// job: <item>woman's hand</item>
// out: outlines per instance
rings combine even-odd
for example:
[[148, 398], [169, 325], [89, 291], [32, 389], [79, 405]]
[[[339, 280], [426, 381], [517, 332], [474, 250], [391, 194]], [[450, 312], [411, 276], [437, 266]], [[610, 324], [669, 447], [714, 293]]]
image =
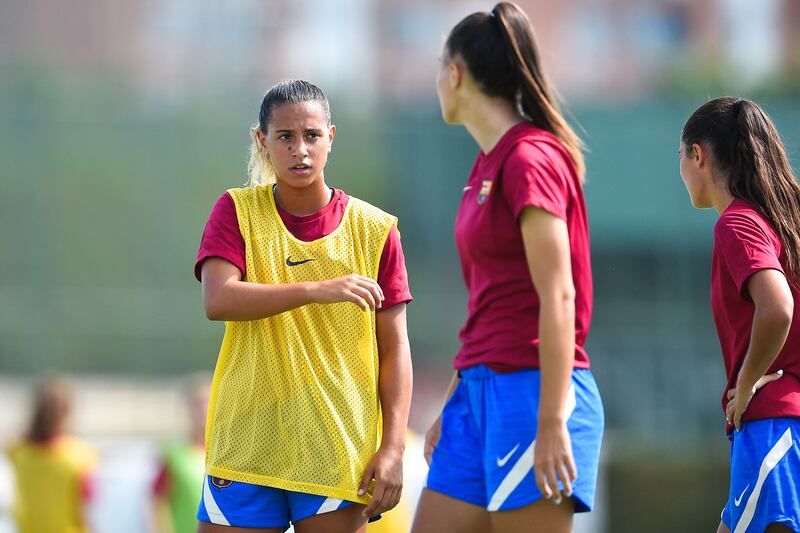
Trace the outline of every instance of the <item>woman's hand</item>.
[[[572, 452], [571, 440], [565, 422], [540, 422], [537, 430], [536, 441], [534, 447], [534, 470], [536, 483], [545, 498], [557, 505], [572, 495], [572, 483], [577, 477], [577, 473]], [[563, 492], [558, 489], [559, 479], [563, 487]]]
[[737, 387], [727, 391], [728, 403], [726, 407], [726, 416], [728, 423], [734, 425], [737, 431], [741, 430], [741, 419], [755, 393], [761, 388], [767, 384], [781, 378], [783, 374], [783, 369], [776, 372], [762, 376], [753, 386], [748, 386], [740, 381], [737, 381]]
[[377, 282], [369, 278], [355, 274], [351, 274], [342, 277], [314, 283], [313, 290], [313, 302], [324, 304], [344, 302], [354, 303], [365, 311], [381, 308], [384, 297], [383, 293]]
[[424, 456], [429, 466], [432, 460], [432, 454], [440, 438], [441, 432], [441, 414], [433, 423], [428, 431], [426, 432], [424, 444]]
[[369, 518], [385, 512], [395, 507], [400, 500], [403, 483], [402, 457], [403, 453], [402, 449], [395, 447], [386, 448], [381, 447], [375, 454], [369, 463], [362, 478], [361, 485], [358, 492], [359, 496], [366, 494], [371, 481], [375, 479], [375, 486], [370, 503], [365, 508], [362, 513], [365, 517]]
[[355, 274], [318, 282], [304, 282], [281, 284], [256, 283], [242, 281], [242, 274], [236, 266], [224, 259], [213, 257], [204, 261], [202, 268], [203, 301], [207, 317], [211, 320], [238, 321], [255, 320], [266, 318], [312, 303], [324, 303], [352, 302], [366, 311], [382, 306], [384, 295], [378, 283], [369, 278]]

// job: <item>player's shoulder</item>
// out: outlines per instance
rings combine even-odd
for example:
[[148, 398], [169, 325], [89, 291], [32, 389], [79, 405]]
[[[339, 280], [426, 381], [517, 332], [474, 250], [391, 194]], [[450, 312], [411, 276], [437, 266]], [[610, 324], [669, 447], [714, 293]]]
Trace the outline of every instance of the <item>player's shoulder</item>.
[[720, 247], [724, 249], [731, 246], [738, 247], [743, 243], [747, 246], [753, 246], [764, 249], [769, 248], [780, 250], [780, 238], [772, 225], [759, 210], [747, 202], [737, 199], [721, 214], [714, 227], [714, 235], [715, 247]]
[[736, 198], [723, 212], [715, 224], [714, 229], [716, 235], [724, 235], [730, 233], [735, 233], [751, 231], [768, 232], [773, 232], [771, 225], [759, 210], [748, 202]]
[[372, 204], [364, 200], [353, 196], [349, 196], [350, 209], [356, 216], [361, 217], [374, 218], [372, 219], [391, 221], [396, 220], [395, 216]]
[[97, 464], [99, 457], [97, 451], [87, 443], [73, 436], [64, 436], [59, 439], [58, 445], [61, 451], [70, 462], [81, 470], [93, 468]]
[[5, 445], [3, 449], [3, 453], [13, 461], [17, 457], [24, 451], [25, 447], [25, 441], [19, 439], [15, 439]]
[[548, 154], [554, 150], [559, 151], [563, 151], [564, 147], [560, 140], [553, 134], [534, 125], [529, 123], [525, 123], [513, 132], [513, 136], [511, 140], [511, 153], [515, 152], [526, 151], [532, 153]]
[[230, 197], [234, 202], [238, 202], [240, 200], [247, 200], [252, 199], [264, 194], [267, 188], [272, 185], [260, 185], [258, 186], [250, 186], [229, 188], [224, 192], [220, 198]]
[[224, 212], [229, 215], [241, 216], [242, 214], [253, 213], [259, 216], [274, 211], [271, 207], [274, 203], [271, 190], [274, 184], [266, 184], [262, 185], [237, 187], [227, 189], [222, 197], [228, 196], [229, 199], [224, 202], [225, 207]]
[[554, 134], [529, 124], [518, 130], [509, 147], [505, 160], [507, 165], [545, 167], [552, 169], [561, 167], [571, 169], [572, 163], [571, 157], [562, 143]]

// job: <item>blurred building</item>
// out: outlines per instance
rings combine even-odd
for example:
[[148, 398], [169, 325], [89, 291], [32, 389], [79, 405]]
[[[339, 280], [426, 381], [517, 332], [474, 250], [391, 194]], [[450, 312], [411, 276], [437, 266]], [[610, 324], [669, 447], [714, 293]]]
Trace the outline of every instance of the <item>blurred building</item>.
[[[178, 98], [221, 83], [238, 86], [265, 85], [284, 77], [307, 77], [315, 80], [332, 92], [341, 93], [360, 106], [383, 99], [405, 101], [432, 98], [438, 53], [448, 30], [461, 18], [472, 11], [492, 9], [492, 1], [357, 0], [285, 2], [281, 0], [236, 0], [222, 4], [208, 0], [80, 0], [66, 4], [45, 0], [5, 2], [0, 9], [0, 62], [7, 65], [31, 58], [42, 63], [69, 66], [73, 75], [98, 71], [120, 76], [146, 93], [163, 98]], [[546, 67], [562, 93], [572, 97], [614, 101], [642, 96], [664, 85], [671, 74], [702, 73], [728, 77], [743, 88], [761, 83], [798, 64], [800, 9], [796, 0], [565, 0], [558, 2], [519, 0], [536, 27]]]

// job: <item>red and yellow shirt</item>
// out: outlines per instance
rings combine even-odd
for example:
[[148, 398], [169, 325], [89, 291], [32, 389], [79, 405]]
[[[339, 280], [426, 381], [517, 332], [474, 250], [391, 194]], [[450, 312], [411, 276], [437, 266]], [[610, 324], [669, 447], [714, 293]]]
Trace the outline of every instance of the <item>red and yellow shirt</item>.
[[61, 436], [46, 443], [22, 442], [11, 447], [8, 454], [15, 473], [17, 493], [14, 513], [21, 533], [88, 533], [83, 513], [83, 505], [88, 496], [88, 477], [97, 462], [97, 457], [93, 449], [74, 437]]
[[[361, 475], [380, 444], [382, 426], [378, 390], [378, 354], [375, 313], [365, 312], [351, 302], [332, 304], [309, 304], [262, 320], [226, 322], [226, 330], [212, 385], [206, 436], [207, 473], [221, 478], [367, 503], [369, 497], [356, 495]], [[383, 248], [391, 229], [396, 226], [396, 218], [356, 198], [349, 199], [340, 224], [328, 235], [306, 243], [289, 232], [278, 212], [271, 186], [229, 190], [236, 206], [239, 229], [245, 243], [245, 282], [281, 284], [330, 279], [354, 273], [376, 280]]]

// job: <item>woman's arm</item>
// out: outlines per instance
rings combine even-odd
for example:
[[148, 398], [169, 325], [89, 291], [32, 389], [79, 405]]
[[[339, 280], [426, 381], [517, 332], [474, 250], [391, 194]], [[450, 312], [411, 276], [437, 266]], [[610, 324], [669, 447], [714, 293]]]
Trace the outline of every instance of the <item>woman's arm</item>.
[[413, 383], [410, 344], [408, 338], [406, 319], [406, 304], [400, 304], [376, 314], [376, 327], [380, 361], [379, 380], [379, 392], [382, 409], [383, 427], [381, 447], [390, 447], [404, 450]]
[[759, 386], [759, 381], [778, 356], [787, 338], [792, 321], [794, 306], [792, 294], [785, 276], [777, 270], [765, 269], [757, 272], [751, 276], [747, 283], [747, 289], [755, 305], [750, 344], [737, 378], [737, 385], [733, 395], [729, 392], [730, 401], [727, 407], [726, 414], [730, 423], [734, 424], [737, 430], [741, 429], [741, 418]]
[[366, 311], [380, 306], [383, 299], [383, 293], [376, 282], [368, 278], [354, 274], [331, 280], [285, 284], [261, 284], [241, 281], [241, 271], [231, 263], [221, 258], [211, 257], [203, 262], [201, 276], [203, 291], [203, 301], [206, 314], [209, 320], [240, 321], [263, 319], [311, 303], [323, 303], [352, 302]]
[[520, 217], [520, 226], [528, 265], [533, 283], [540, 300], [539, 323], [539, 355], [541, 379], [534, 468], [537, 484], [545, 497], [559, 504], [562, 498], [556, 483], [560, 479], [563, 484], [565, 498], [571, 495], [571, 483], [576, 477], [576, 473], [569, 435], [566, 428], [565, 405], [573, 368], [575, 348], [575, 291], [572, 276], [568, 230], [565, 221], [541, 209], [526, 206]]
[[161, 496], [155, 496], [152, 501], [151, 522], [152, 530], [156, 533], [175, 533], [172, 521], [171, 514], [167, 500]]
[[439, 414], [425, 435], [424, 450], [424, 456], [429, 466], [431, 464], [433, 451], [437, 445], [441, 435], [442, 412], [444, 407], [451, 397], [459, 383], [460, 379], [458, 371], [454, 371], [452, 378], [448, 387], [442, 407]]
[[406, 323], [406, 304], [399, 304], [376, 314], [376, 329], [380, 361], [379, 376], [379, 392], [383, 422], [382, 440], [380, 447], [368, 465], [363, 476], [359, 494], [363, 495], [367, 490], [372, 479], [376, 482], [372, 498], [364, 511], [365, 516], [370, 517], [391, 509], [399, 502], [403, 483], [402, 463], [412, 391], [412, 375], [411, 356]]

